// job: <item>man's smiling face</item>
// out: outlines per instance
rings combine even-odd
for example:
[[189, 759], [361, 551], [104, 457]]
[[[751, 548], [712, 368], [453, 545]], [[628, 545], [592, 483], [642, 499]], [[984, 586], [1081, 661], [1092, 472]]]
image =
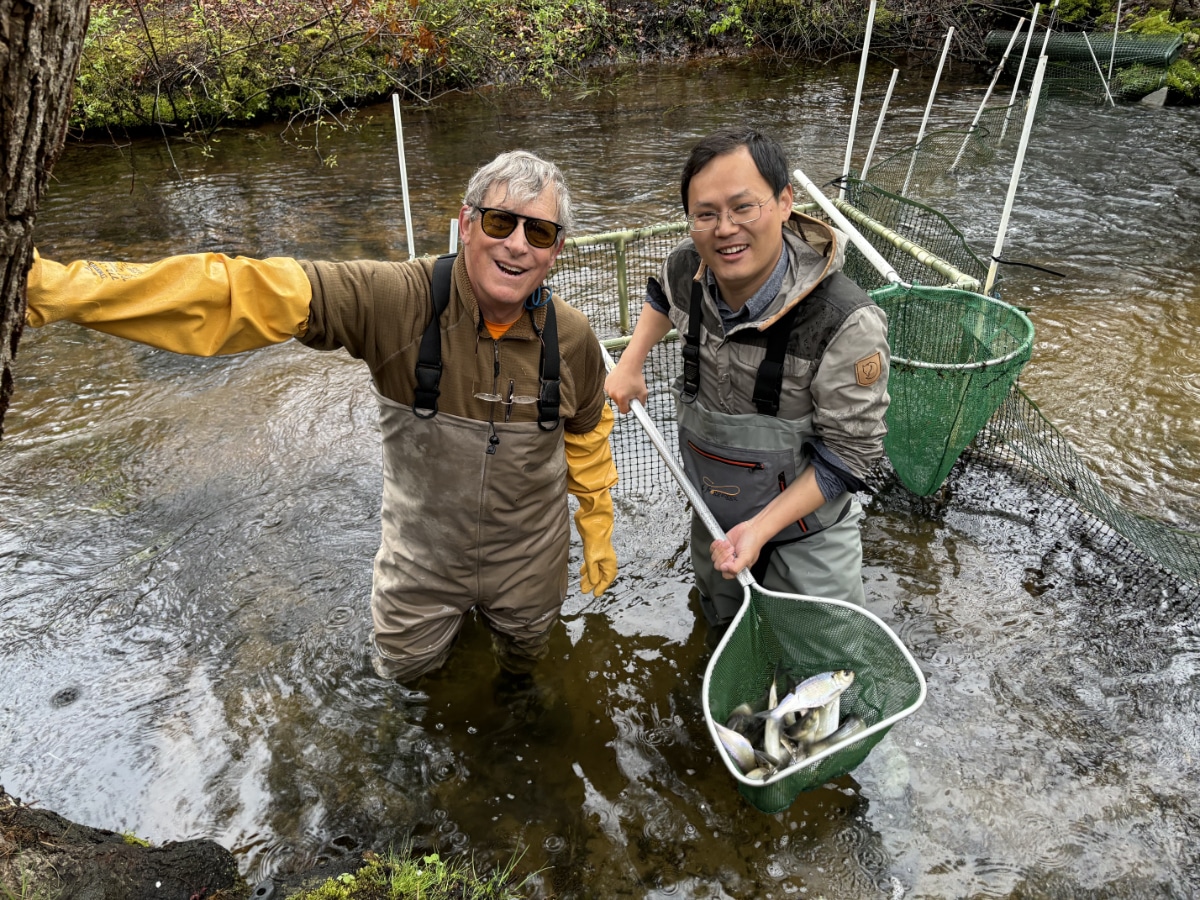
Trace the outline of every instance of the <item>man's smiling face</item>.
[[[525, 300], [544, 282], [561, 248], [561, 239], [548, 249], [537, 249], [527, 242], [522, 221], [506, 238], [493, 238], [484, 233], [476, 209], [464, 206], [459, 215], [460, 239], [465, 254], [467, 273], [484, 319], [497, 324], [508, 324], [520, 317]], [[553, 185], [548, 185], [532, 202], [516, 203], [509, 200], [506, 184], [498, 183], [489, 188], [481, 205], [487, 208], [501, 209], [519, 216], [558, 221], [557, 197]]]
[[[791, 214], [793, 195], [790, 185], [786, 186], [778, 198], [774, 197], [770, 186], [758, 169], [748, 149], [742, 145], [732, 152], [716, 156], [693, 176], [688, 187], [688, 214], [693, 215], [709, 212], [719, 216], [716, 228], [690, 233], [699, 253], [716, 278], [723, 299], [733, 309], [738, 310], [769, 277], [779, 260], [783, 240], [781, 226]], [[742, 204], [760, 204], [759, 217], [754, 221], [736, 225], [731, 222], [728, 212]]]

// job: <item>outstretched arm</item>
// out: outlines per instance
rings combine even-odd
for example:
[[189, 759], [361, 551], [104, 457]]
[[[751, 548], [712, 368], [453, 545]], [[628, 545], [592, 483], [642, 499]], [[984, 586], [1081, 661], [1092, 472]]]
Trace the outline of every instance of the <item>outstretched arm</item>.
[[297, 261], [286, 258], [259, 260], [208, 253], [175, 256], [149, 264], [79, 261], [64, 265], [41, 258], [36, 252], [28, 277], [26, 322], [34, 328], [57, 321], [70, 321], [113, 335], [179, 353], [207, 356], [235, 353], [282, 342], [305, 331], [313, 289]]

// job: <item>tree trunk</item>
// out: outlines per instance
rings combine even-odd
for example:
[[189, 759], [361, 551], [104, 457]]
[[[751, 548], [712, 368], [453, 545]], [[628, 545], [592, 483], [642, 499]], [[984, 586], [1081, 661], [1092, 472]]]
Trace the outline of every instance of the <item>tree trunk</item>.
[[0, 436], [14, 385], [13, 364], [24, 325], [26, 273], [32, 258], [34, 221], [53, 166], [62, 150], [71, 103], [72, 88], [87, 26], [89, 9], [88, 0], [0, 0], [0, 149], [3, 153], [3, 165], [0, 169]]

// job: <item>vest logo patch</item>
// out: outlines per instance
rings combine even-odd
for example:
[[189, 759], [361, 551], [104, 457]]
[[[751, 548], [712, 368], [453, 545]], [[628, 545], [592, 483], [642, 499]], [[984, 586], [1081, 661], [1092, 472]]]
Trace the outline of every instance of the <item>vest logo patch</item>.
[[864, 387], [873, 385], [881, 375], [882, 367], [881, 355], [878, 351], [873, 354], [858, 361], [855, 365], [856, 380], [859, 385]]

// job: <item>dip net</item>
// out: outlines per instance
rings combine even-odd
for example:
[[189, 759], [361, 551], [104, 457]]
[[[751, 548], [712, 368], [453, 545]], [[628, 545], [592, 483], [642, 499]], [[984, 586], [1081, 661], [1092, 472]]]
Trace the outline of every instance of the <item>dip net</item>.
[[[772, 814], [787, 808], [800, 792], [814, 788], [855, 769], [895, 723], [917, 711], [926, 698], [926, 680], [911, 654], [886, 624], [870, 612], [854, 604], [839, 600], [770, 591], [759, 586], [747, 569], [737, 575], [743, 587], [743, 602], [707, 665], [701, 694], [705, 719], [719, 757], [737, 782], [739, 792], [761, 812]], [[769, 770], [742, 769], [725, 746], [717, 725], [727, 725], [735, 708], [763, 697], [776, 674], [783, 671], [799, 680], [840, 670], [853, 672], [853, 680], [838, 698], [835, 728], [855, 716], [862, 726], [851, 736], [830, 735], [827, 744], [816, 743], [802, 750], [797, 759], [784, 750]], [[644, 434], [713, 538], [724, 538], [723, 532], [660, 430], [639, 401], [631, 401], [631, 417], [641, 424]], [[606, 361], [611, 369], [612, 358], [605, 349]]]
[[[926, 682], [909, 652], [887, 626], [867, 610], [839, 601], [770, 591], [751, 581], [746, 587], [746, 599], [709, 663], [702, 688], [705, 714], [718, 751], [743, 796], [758, 810], [771, 815], [788, 807], [800, 792], [818, 787], [856, 768], [895, 723], [916, 711], [925, 700]], [[713, 722], [725, 724], [735, 707], [762, 696], [780, 665], [804, 677], [847, 668], [856, 675], [839, 699], [841, 721], [855, 715], [868, 726], [856, 738], [787, 767], [762, 780], [744, 775], [723, 750]]]
[[962, 453], [1005, 400], [1031, 353], [1035, 328], [1023, 312], [996, 299], [958, 289], [894, 285], [871, 291], [871, 296], [888, 315], [889, 344], [892, 352], [889, 391], [891, 397], [884, 443], [886, 454], [901, 482], [916, 495], [927, 496], [938, 490]]

